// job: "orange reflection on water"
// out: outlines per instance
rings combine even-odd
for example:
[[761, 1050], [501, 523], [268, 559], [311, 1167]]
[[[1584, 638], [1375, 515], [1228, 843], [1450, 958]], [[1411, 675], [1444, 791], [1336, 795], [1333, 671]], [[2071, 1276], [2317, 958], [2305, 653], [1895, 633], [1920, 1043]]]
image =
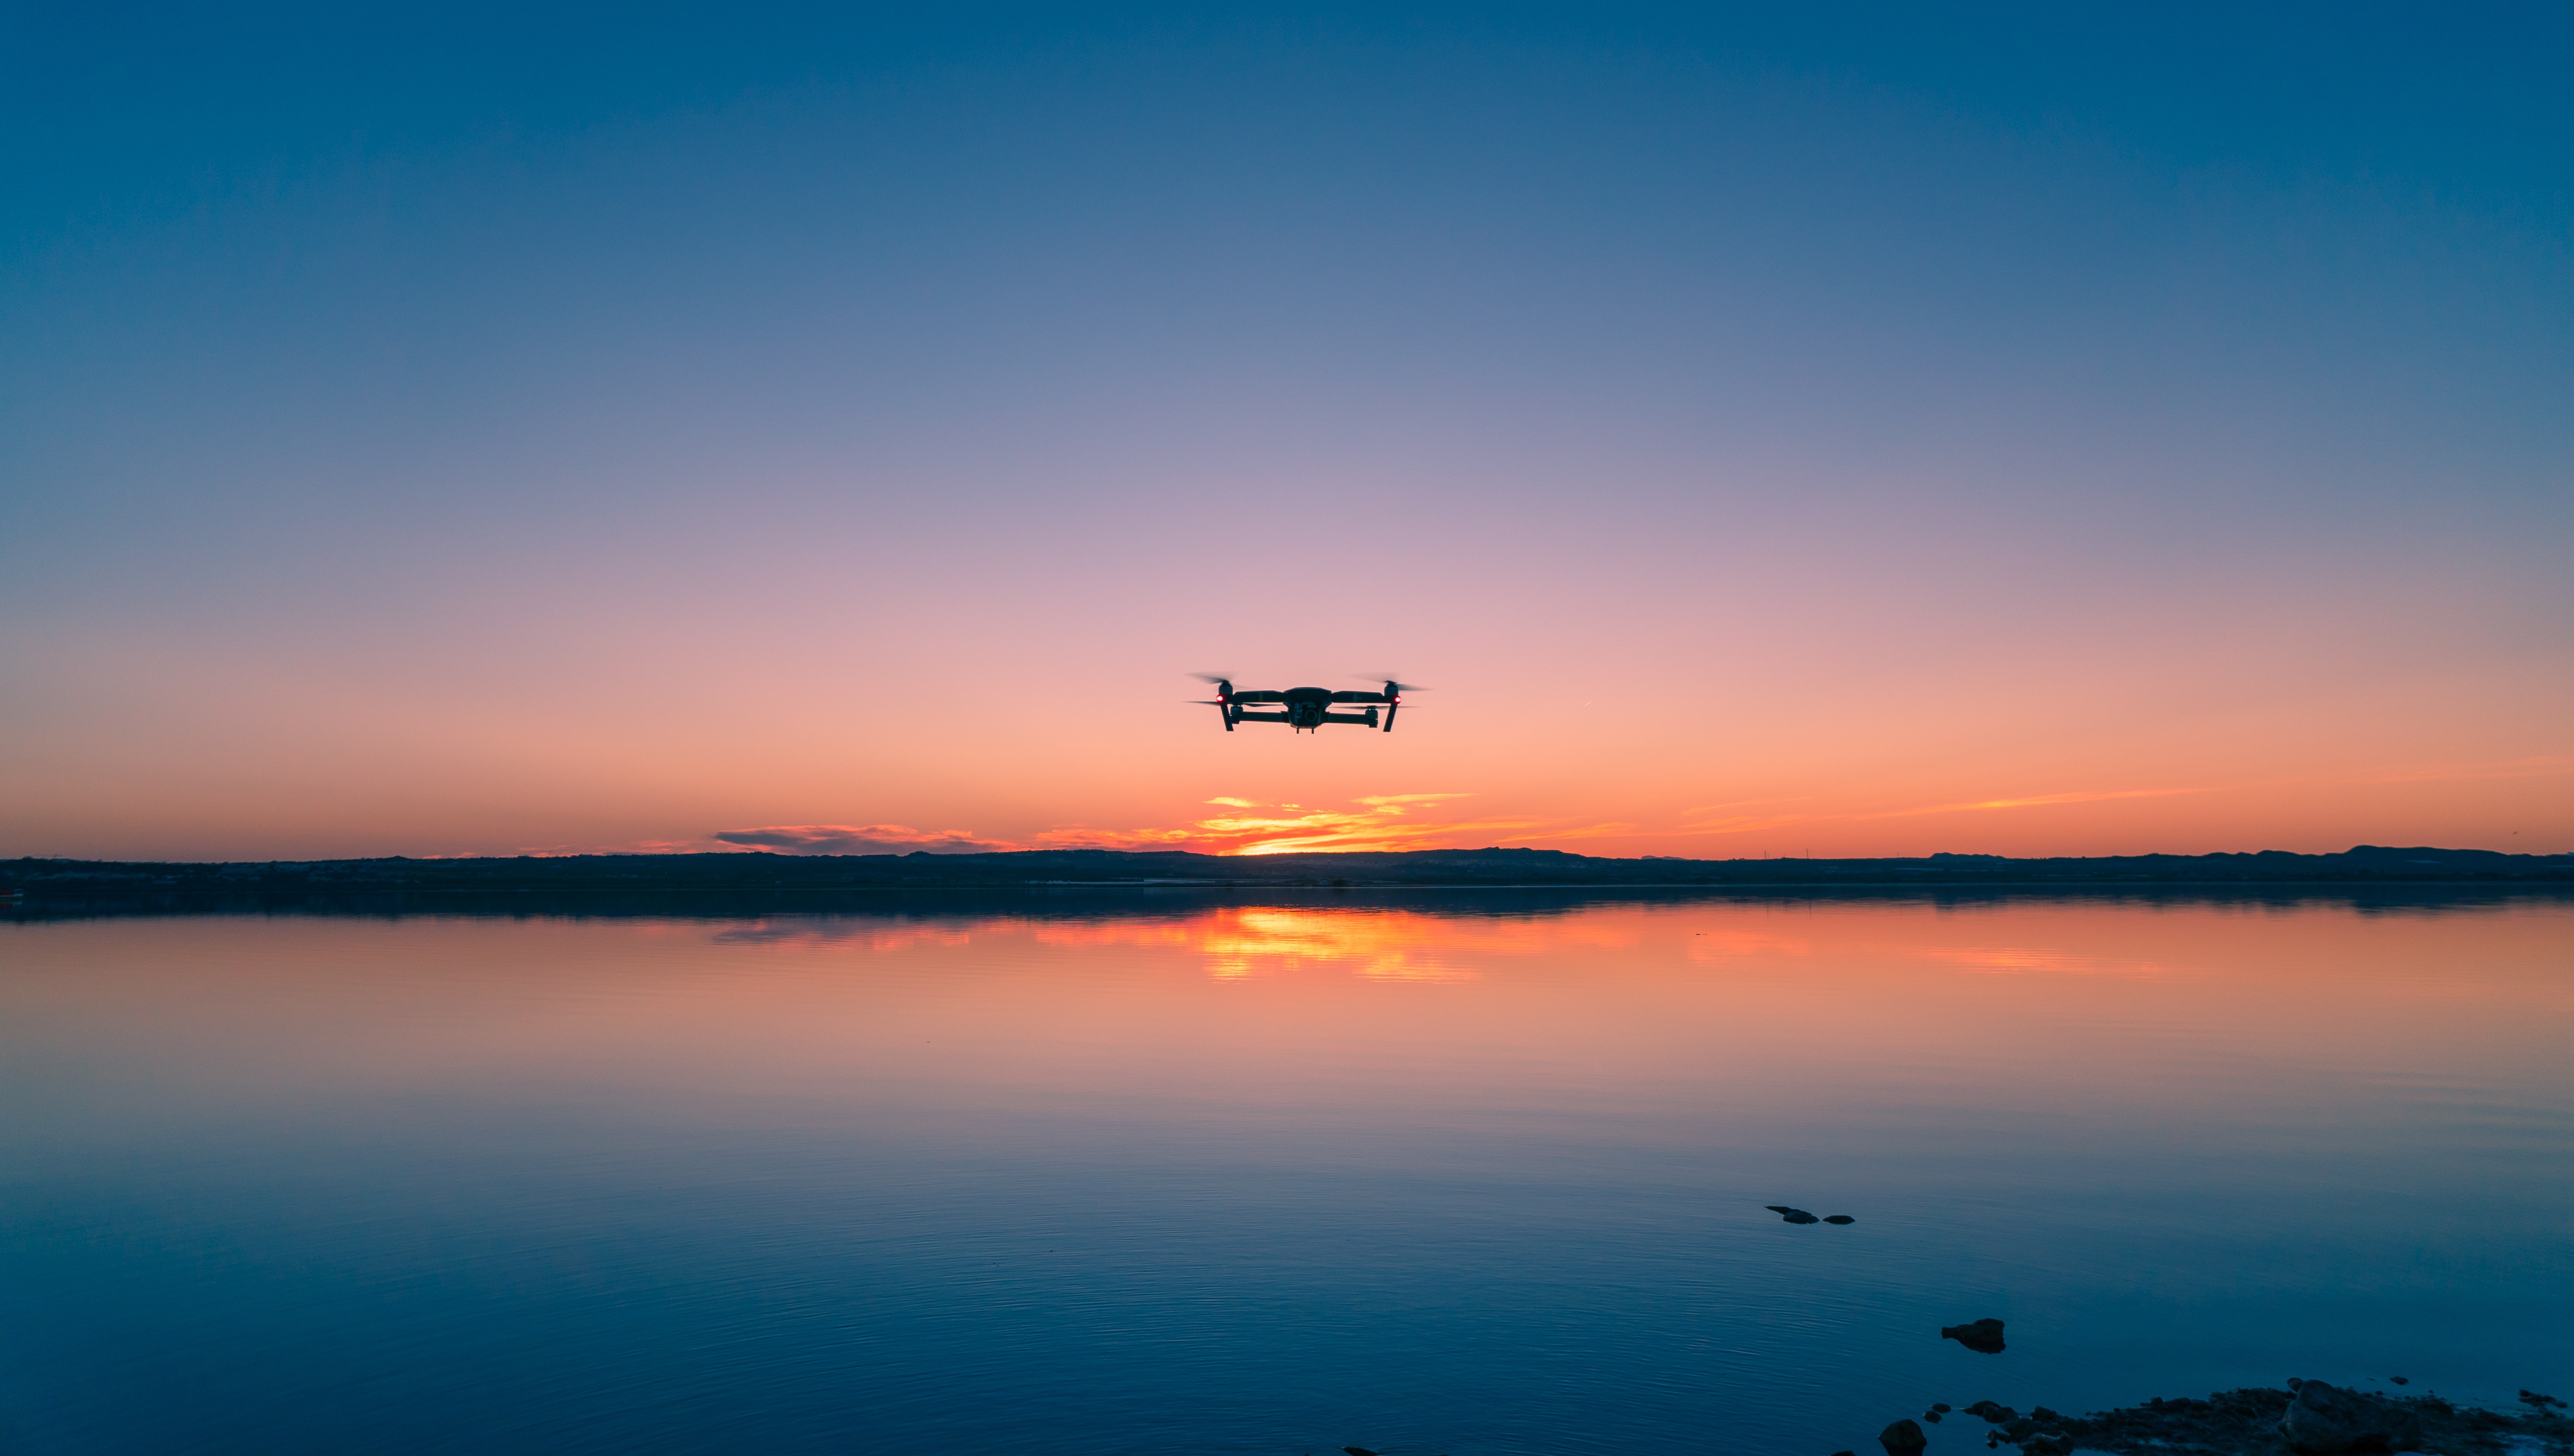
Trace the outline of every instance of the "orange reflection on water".
[[96, 1097], [140, 1096], [163, 1082], [182, 1103], [286, 1093], [286, 1089], [574, 1087], [690, 1096], [811, 1096], [868, 1116], [926, 1107], [1189, 1116], [1482, 1109], [1504, 1117], [1585, 1103], [1716, 1129], [1758, 1119], [1851, 1117], [1953, 1101], [2158, 1117], [2217, 1116], [2236, 1099], [2294, 1089], [2318, 1108], [2348, 1107], [2384, 1085], [2512, 1083], [2528, 1105], [2566, 1105], [2574, 1014], [2574, 913], [2561, 901], [2451, 913], [2372, 913], [2341, 906], [2015, 903], [1977, 906], [1704, 903], [1582, 905], [1552, 913], [1458, 914], [1394, 908], [1251, 905], [1126, 915], [811, 915], [749, 919], [205, 917], [0, 925], [0, 1071], [73, 1061], [105, 1070]]
[[1926, 949], [1925, 957], [1956, 964], [1984, 974], [2014, 974], [2159, 976], [2170, 973], [2170, 968], [2156, 961], [2125, 956], [2072, 953], [2058, 949], [2030, 946], [1980, 945]]
[[1034, 936], [1042, 943], [1065, 945], [1153, 945], [1185, 948], [1203, 957], [1207, 973], [1223, 980], [1323, 966], [1378, 979], [1436, 982], [1474, 979], [1480, 973], [1459, 962], [1468, 955], [1535, 955], [1576, 948], [1607, 949], [1633, 943], [1633, 931], [1587, 919], [1465, 919], [1400, 910], [1360, 910], [1257, 906], [1218, 908], [1179, 922], [1037, 925]]

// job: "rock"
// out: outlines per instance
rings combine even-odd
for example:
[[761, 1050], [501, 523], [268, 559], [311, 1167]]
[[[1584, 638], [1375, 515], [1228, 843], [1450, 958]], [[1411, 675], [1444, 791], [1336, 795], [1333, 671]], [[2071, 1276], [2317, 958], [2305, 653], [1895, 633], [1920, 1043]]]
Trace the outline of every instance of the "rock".
[[1377, 1456], [1379, 1454], [1366, 1448], [1352, 1446], [1341, 1447], [1346, 1456]]
[[2016, 1419], [2017, 1415], [2015, 1410], [1988, 1400], [1980, 1400], [1964, 1408], [1965, 1413], [1979, 1417], [1989, 1423], [1998, 1424]]
[[[2409, 1381], [2407, 1377], [2398, 1375], [2388, 1377], [2392, 1383], [2399, 1385], [2408, 1385]], [[2524, 1392], [2524, 1397], [2528, 1392]]]
[[2518, 1393], [2519, 1400], [2531, 1406], [2536, 1410], [2543, 1411], [2549, 1407], [2565, 1408], [2567, 1403], [2563, 1399], [2521, 1388]]
[[1943, 1327], [1940, 1332], [1942, 1339], [1954, 1339], [1969, 1349], [1988, 1354], [1998, 1354], [2004, 1350], [2003, 1321], [1991, 1318], [1982, 1318], [1970, 1323]]
[[1821, 1220], [1826, 1223], [1838, 1225], [1848, 1225], [1855, 1222], [1855, 1217], [1848, 1215], [1830, 1215]]
[[1943, 1419], [1941, 1414], [1936, 1408], [1925, 1411], [1921, 1419], [1930, 1423], [1938, 1423]]
[[2060, 1432], [2048, 1431], [2033, 1433], [2019, 1443], [2024, 1456], [2070, 1456], [2075, 1444], [2070, 1436]]
[[1833, 1456], [1857, 1456], [1856, 1452], [1846, 1450], [1839, 1452], [1833, 1453]]
[[1916, 1456], [1928, 1446], [1927, 1438], [1917, 1422], [1907, 1419], [1898, 1421], [1885, 1428], [1879, 1439], [1889, 1456]]
[[2045, 1406], [2034, 1406], [2030, 1414], [2030, 1419], [2045, 1425], [2053, 1425], [2062, 1421], [2063, 1417]]
[[2336, 1387], [2320, 1380], [2302, 1381], [2277, 1428], [2292, 1450], [2303, 1453], [2391, 1452], [2417, 1449], [2421, 1433], [2420, 1420], [2411, 1412], [2378, 1397]]
[[1945, 1413], [1949, 1412], [1951, 1408], [1947, 1403], [1933, 1403], [1931, 1408], [1934, 1412]]
[[1821, 1221], [1817, 1216], [1805, 1210], [1785, 1205], [1765, 1205], [1769, 1209], [1782, 1215], [1783, 1221], [1793, 1224], [1812, 1224]]

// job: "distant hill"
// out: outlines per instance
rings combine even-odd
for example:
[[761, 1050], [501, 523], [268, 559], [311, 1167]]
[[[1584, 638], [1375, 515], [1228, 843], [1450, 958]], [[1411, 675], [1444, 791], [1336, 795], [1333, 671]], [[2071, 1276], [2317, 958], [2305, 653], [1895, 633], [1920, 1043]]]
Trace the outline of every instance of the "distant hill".
[[2336, 853], [2259, 852], [2036, 858], [1940, 853], [1919, 858], [1761, 859], [1608, 858], [1534, 847], [1225, 857], [1184, 851], [1051, 850], [960, 854], [795, 855], [759, 852], [238, 862], [127, 862], [42, 858], [0, 861], [0, 891], [22, 891], [27, 898], [135, 893], [368, 891], [413, 894], [687, 890], [1059, 886], [1336, 887], [1686, 887], [2117, 885], [2477, 882], [2574, 883], [2574, 855], [2509, 854], [2491, 850], [2361, 845]]

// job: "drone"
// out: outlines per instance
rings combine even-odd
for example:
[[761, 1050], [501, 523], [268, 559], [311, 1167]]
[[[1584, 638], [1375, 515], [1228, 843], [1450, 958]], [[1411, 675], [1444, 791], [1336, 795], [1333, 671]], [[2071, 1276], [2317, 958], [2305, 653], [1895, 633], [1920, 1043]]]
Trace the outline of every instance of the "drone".
[[[1299, 732], [1316, 730], [1327, 725], [1362, 726], [1390, 732], [1404, 691], [1423, 691], [1420, 686], [1385, 680], [1380, 691], [1335, 691], [1305, 686], [1281, 691], [1236, 691], [1228, 678], [1209, 674], [1192, 675], [1215, 686], [1218, 700], [1196, 701], [1199, 706], [1218, 706], [1226, 731], [1245, 722], [1286, 724]], [[1280, 705], [1281, 712], [1247, 712], [1245, 705]], [[1338, 705], [1369, 705], [1361, 712], [1333, 712]], [[1383, 705], [1382, 723], [1377, 705]]]

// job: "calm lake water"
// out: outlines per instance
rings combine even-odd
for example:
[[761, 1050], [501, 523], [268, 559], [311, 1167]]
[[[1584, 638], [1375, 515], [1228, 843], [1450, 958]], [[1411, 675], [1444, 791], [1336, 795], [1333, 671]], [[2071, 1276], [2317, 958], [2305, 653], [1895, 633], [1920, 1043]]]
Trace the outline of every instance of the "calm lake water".
[[[1138, 898], [1011, 910], [618, 915], [207, 915], [0, 921], [0, 1449], [19, 1452], [827, 1451], [1330, 1453], [1833, 1452], [1938, 1400], [2082, 1410], [2305, 1375], [2497, 1402], [2574, 1382], [2574, 902], [1896, 901], [1240, 905]], [[1981, 1315], [2006, 1320], [2008, 1350], [1984, 1356], [1936, 1335]], [[1983, 1425], [1952, 1416], [1931, 1448], [1981, 1452]], [[1857, 1217], [1851, 1226], [1783, 1224], [1770, 1203]]]

